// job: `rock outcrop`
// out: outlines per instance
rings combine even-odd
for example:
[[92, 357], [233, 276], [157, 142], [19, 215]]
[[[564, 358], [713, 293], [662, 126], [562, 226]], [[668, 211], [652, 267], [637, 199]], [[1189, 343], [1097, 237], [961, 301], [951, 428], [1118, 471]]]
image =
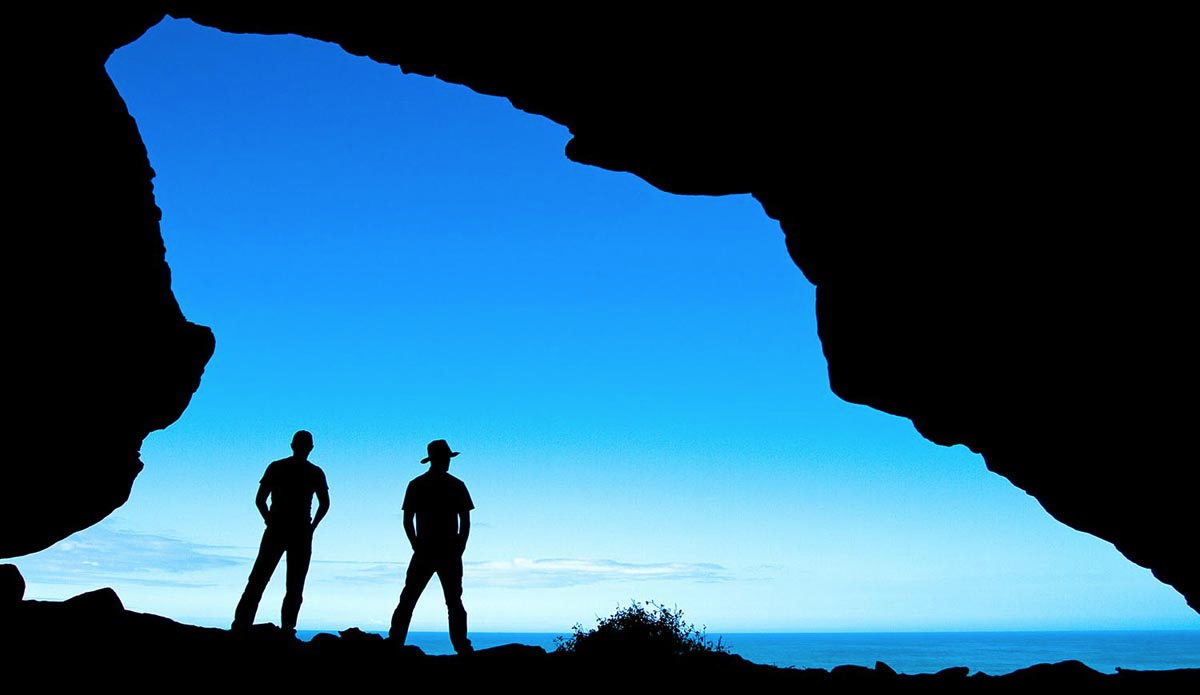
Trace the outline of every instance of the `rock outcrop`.
[[1078, 661], [1036, 665], [1005, 674], [972, 673], [964, 666], [925, 674], [901, 674], [880, 661], [872, 668], [847, 664], [829, 670], [784, 668], [758, 664], [722, 650], [682, 654], [642, 653], [643, 641], [611, 642], [600, 652], [553, 651], [516, 643], [480, 650], [468, 655], [427, 655], [414, 645], [398, 646], [378, 635], [355, 628], [317, 635], [311, 642], [300, 642], [268, 622], [239, 633], [179, 623], [159, 616], [126, 610], [112, 589], [100, 589], [60, 602], [22, 601], [0, 626], [0, 647], [6, 658], [5, 677], [16, 682], [48, 681], [60, 688], [82, 691], [160, 692], [181, 689], [328, 690], [430, 687], [457, 691], [493, 689], [502, 684], [518, 684], [524, 692], [672, 692], [680, 689], [820, 693], [1023, 693], [1043, 691], [1125, 693], [1194, 692], [1200, 681], [1200, 668], [1153, 671], [1119, 670], [1114, 674], [1103, 674]]
[[187, 322], [171, 294], [145, 149], [120, 97], [104, 72], [105, 58], [169, 14], [231, 32], [290, 33], [338, 44], [351, 53], [491, 94], [571, 128], [568, 158], [634, 174], [676, 195], [751, 193], [785, 232], [790, 255], [816, 288], [819, 329], [833, 390], [839, 397], [911, 419], [922, 435], [939, 444], [965, 444], [1065, 524], [1107, 540], [1200, 608], [1195, 476], [1184, 417], [1192, 390], [1193, 315], [1182, 137], [1187, 110], [1176, 47], [1124, 16], [1014, 17], [861, 11], [845, 16], [788, 11], [655, 16], [651, 13], [558, 20], [501, 7], [475, 13], [417, 8], [388, 11], [367, 3], [251, 3], [226, 1], [91, 3], [85, 7], [24, 9], [9, 21], [10, 41], [19, 51], [8, 96], [15, 122], [14, 252], [24, 271], [10, 296], [10, 342], [16, 350], [10, 483], [21, 500], [0, 512], [0, 557], [32, 552], [104, 517], [123, 502], [141, 465], [137, 450], [147, 433], [175, 421], [186, 406], [214, 346], [211, 331]]

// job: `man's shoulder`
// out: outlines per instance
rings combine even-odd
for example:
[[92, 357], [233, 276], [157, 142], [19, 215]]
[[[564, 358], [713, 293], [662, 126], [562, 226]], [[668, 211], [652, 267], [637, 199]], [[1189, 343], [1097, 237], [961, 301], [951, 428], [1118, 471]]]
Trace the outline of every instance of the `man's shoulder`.
[[430, 471], [417, 476], [410, 480], [408, 484], [408, 490], [426, 488], [433, 490], [445, 489], [446, 487], [461, 488], [465, 490], [466, 486], [464, 482], [447, 472], [436, 472]]
[[429, 479], [427, 475], [423, 474], [410, 479], [406, 487], [406, 492], [410, 492], [417, 491], [428, 484]]
[[277, 475], [281, 469], [285, 468], [287, 463], [290, 461], [290, 458], [285, 458], [270, 462], [265, 469], [263, 477], [265, 479], [271, 476]]
[[306, 461], [310, 475], [316, 483], [318, 487], [328, 487], [325, 474], [321, 467], [310, 461]]
[[427, 480], [431, 484], [449, 485], [456, 486], [461, 486], [465, 487], [465, 483], [460, 479], [448, 472], [438, 472], [430, 471], [415, 478], [413, 482], [420, 480]]
[[281, 475], [291, 479], [297, 476], [309, 476], [323, 481], [325, 477], [324, 471], [317, 465], [305, 459], [298, 459], [294, 456], [273, 461], [268, 465], [263, 477], [267, 478]]

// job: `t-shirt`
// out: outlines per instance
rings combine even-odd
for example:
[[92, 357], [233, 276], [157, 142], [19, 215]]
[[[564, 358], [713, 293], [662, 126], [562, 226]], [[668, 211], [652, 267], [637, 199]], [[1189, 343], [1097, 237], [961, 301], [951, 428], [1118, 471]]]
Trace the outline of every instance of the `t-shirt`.
[[402, 508], [414, 512], [416, 533], [420, 541], [436, 546], [449, 546], [458, 534], [458, 513], [474, 510], [474, 504], [464, 483], [448, 473], [432, 470], [415, 478], [408, 484]]
[[329, 489], [322, 469], [307, 460], [290, 457], [270, 463], [260, 482], [270, 491], [270, 510], [272, 521], [286, 523], [311, 522], [312, 502], [313, 495], [318, 491]]

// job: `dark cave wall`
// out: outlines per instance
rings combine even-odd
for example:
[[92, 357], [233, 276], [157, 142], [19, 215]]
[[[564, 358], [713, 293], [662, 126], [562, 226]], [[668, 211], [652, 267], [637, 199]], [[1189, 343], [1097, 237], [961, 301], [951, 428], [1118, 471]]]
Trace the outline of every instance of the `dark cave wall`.
[[1199, 606], [1193, 469], [1180, 400], [1192, 392], [1190, 260], [1179, 229], [1184, 189], [1175, 169], [1184, 112], [1165, 56], [1072, 24], [1043, 17], [1038, 29], [964, 17], [723, 16], [705, 19], [603, 17], [554, 27], [510, 14], [486, 17], [390, 12], [353, 5], [286, 7], [231, 2], [127, 3], [79, 11], [60, 25], [60, 69], [28, 68], [18, 102], [27, 107], [17, 164], [30, 174], [13, 201], [43, 228], [20, 235], [44, 285], [23, 300], [21, 400], [38, 404], [19, 423], [31, 436], [17, 482], [32, 491], [82, 485], [69, 515], [45, 514], [36, 494], [2, 519], [5, 557], [35, 550], [103, 517], [122, 502], [139, 468], [135, 450], [148, 432], [168, 425], [182, 413], [213, 347], [211, 333], [186, 321], [171, 297], [144, 146], [103, 70], [104, 57], [169, 14], [232, 32], [293, 33], [339, 44], [349, 52], [494, 95], [571, 128], [567, 156], [582, 163], [634, 173], [667, 192], [686, 194], [752, 193], [783, 229], [791, 257], [817, 289], [818, 324], [833, 391], [842, 398], [911, 419], [922, 434], [939, 445], [965, 444], [1065, 524], [1105, 539]]
[[173, 297], [151, 182], [153, 173], [136, 125], [103, 68], [109, 52], [139, 36], [157, 18], [97, 15], [77, 21], [14, 22], [13, 26], [55, 26], [54, 40], [31, 30], [9, 44], [30, 43], [7, 86], [10, 168], [7, 188], [9, 284], [6, 333], [9, 358], [6, 478], [9, 494], [0, 509], [0, 556], [11, 557], [36, 551], [101, 520], [127, 500], [133, 481], [143, 467], [138, 453], [144, 436], [175, 421], [187, 406], [214, 347], [211, 330], [187, 322]]

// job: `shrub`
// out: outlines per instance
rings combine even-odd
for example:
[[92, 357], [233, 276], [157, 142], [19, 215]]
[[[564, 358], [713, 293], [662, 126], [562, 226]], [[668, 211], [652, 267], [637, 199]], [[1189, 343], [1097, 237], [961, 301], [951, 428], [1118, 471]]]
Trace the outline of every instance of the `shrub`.
[[684, 621], [682, 610], [668, 608], [653, 601], [640, 602], [632, 601], [629, 607], [619, 607], [613, 615], [598, 620], [597, 626], [585, 632], [580, 624], [575, 624], [571, 636], [555, 638], [557, 652], [653, 657], [677, 656], [699, 653], [726, 653], [727, 649], [719, 639], [715, 642], [707, 638], [703, 628], [699, 629]]

